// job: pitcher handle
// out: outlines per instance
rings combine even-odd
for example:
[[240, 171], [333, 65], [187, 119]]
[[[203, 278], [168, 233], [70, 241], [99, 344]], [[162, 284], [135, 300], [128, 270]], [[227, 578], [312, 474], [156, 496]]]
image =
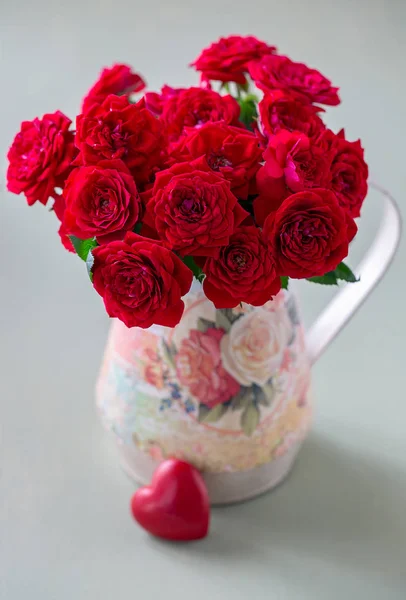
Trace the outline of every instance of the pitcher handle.
[[363, 259], [354, 272], [361, 279], [357, 283], [345, 285], [327, 306], [321, 314], [312, 325], [307, 333], [306, 341], [311, 364], [315, 363], [320, 356], [340, 331], [348, 322], [379, 282], [387, 270], [395, 255], [400, 241], [402, 221], [399, 209], [395, 201], [387, 191], [374, 183], [369, 186], [381, 193], [385, 198], [383, 217], [380, 227], [372, 243]]

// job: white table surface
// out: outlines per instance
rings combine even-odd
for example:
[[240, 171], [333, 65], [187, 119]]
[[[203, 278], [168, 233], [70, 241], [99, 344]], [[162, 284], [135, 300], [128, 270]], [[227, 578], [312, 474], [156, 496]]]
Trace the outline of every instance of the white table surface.
[[[38, 205], [28, 210], [23, 199], [6, 193], [3, 182], [0, 193], [1, 228], [0, 243], [0, 365], [1, 458], [0, 483], [0, 600], [204, 599], [379, 600], [406, 599], [406, 491], [405, 244], [384, 282], [314, 368], [315, 424], [289, 480], [274, 492], [247, 503], [213, 511], [211, 534], [205, 541], [191, 545], [175, 545], [151, 539], [130, 520], [127, 507], [133, 487], [120, 471], [114, 450], [99, 423], [93, 405], [93, 387], [108, 327], [102, 304], [89, 285], [81, 264], [59, 246], [54, 218]], [[403, 0], [207, 0], [198, 2], [187, 0], [72, 0], [68, 2], [45, 0], [0, 0], [1, 57], [0, 152], [3, 156], [21, 120], [59, 108], [74, 117], [81, 97], [102, 66], [117, 61], [129, 61], [147, 77], [152, 89], [166, 82], [176, 85], [197, 82], [197, 76], [185, 67], [204, 45], [222, 34], [245, 31], [278, 45], [280, 50], [319, 68], [341, 87], [342, 107], [329, 110], [328, 121], [333, 128], [345, 124], [349, 138], [362, 137], [373, 177], [389, 188], [404, 209], [406, 188], [405, 104], [406, 4]], [[302, 287], [304, 312], [309, 320], [329, 296], [309, 284]], [[379, 217], [376, 199], [365, 210], [358, 253], [365, 244]]]

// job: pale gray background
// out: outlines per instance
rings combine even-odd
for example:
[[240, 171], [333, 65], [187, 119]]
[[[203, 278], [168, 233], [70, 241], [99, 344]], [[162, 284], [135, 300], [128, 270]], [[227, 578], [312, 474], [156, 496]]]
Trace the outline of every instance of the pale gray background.
[[[28, 210], [23, 197], [7, 195], [2, 184], [0, 195], [1, 441], [0, 600], [191, 599], [332, 599], [404, 600], [406, 596], [406, 542], [405, 253], [404, 245], [385, 281], [313, 370], [316, 401], [315, 424], [291, 478], [278, 490], [249, 503], [213, 511], [212, 533], [206, 541], [188, 546], [166, 544], [150, 538], [129, 519], [128, 504], [133, 487], [119, 470], [115, 454], [98, 421], [93, 406], [93, 387], [108, 327], [102, 304], [89, 285], [82, 264], [60, 246], [54, 217], [39, 205]], [[373, 178], [388, 187], [405, 208], [405, 105], [406, 3], [401, 0], [160, 0], [36, 0], [0, 0], [1, 55], [0, 152], [2, 157], [21, 121], [59, 108], [74, 117], [81, 97], [104, 65], [126, 60], [140, 70], [154, 89], [166, 82], [176, 85], [197, 82], [197, 76], [186, 66], [206, 44], [223, 34], [249, 32], [278, 45], [279, 50], [319, 68], [341, 87], [343, 106], [329, 111], [328, 121], [333, 128], [345, 124], [349, 138], [362, 137]], [[379, 199], [372, 197], [351, 263], [370, 237], [379, 217]], [[325, 301], [329, 293], [305, 285], [301, 302], [309, 319]]]

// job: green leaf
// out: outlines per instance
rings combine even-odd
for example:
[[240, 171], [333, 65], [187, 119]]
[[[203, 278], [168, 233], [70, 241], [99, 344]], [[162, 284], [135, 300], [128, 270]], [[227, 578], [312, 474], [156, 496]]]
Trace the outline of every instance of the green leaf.
[[248, 94], [245, 99], [248, 100], [252, 101], [257, 104], [258, 104], [259, 100], [259, 98], [256, 94], [250, 93], [252, 94]]
[[351, 270], [346, 264], [342, 262], [338, 266], [335, 270], [334, 272], [337, 278], [337, 279], [349, 282], [354, 283], [359, 281]]
[[349, 267], [344, 263], [340, 263], [333, 272], [331, 271], [320, 277], [314, 277], [307, 279], [309, 281], [326, 285], [337, 285], [339, 280], [353, 283], [359, 281], [355, 276]]
[[217, 326], [214, 322], [201, 317], [199, 317], [198, 320], [197, 325], [197, 329], [202, 332], [206, 332], [209, 328], [214, 328]]
[[218, 421], [227, 411], [227, 407], [223, 404], [219, 404], [211, 409], [204, 404], [200, 404], [198, 414], [197, 420], [202, 423], [209, 423]]
[[334, 271], [331, 271], [322, 276], [320, 276], [309, 278], [307, 280], [314, 283], [317, 283], [325, 285], [337, 285], [338, 281], [336, 275]]
[[90, 251], [98, 245], [96, 239], [94, 238], [83, 240], [73, 235], [68, 235], [77, 254], [83, 261], [87, 261], [88, 255]]
[[231, 400], [231, 407], [232, 411], [241, 409], [246, 407], [253, 402], [253, 391], [251, 387], [246, 387], [242, 386], [238, 394], [234, 396]]
[[250, 403], [245, 409], [241, 416], [241, 426], [244, 432], [247, 436], [251, 436], [254, 432], [258, 426], [260, 414], [258, 407], [254, 403]]
[[280, 276], [281, 284], [282, 289], [288, 289], [289, 281], [289, 277], [285, 276]]
[[250, 129], [252, 129], [252, 122], [256, 119], [258, 115], [257, 110], [257, 105], [255, 100], [253, 96], [249, 95], [244, 98], [237, 99], [240, 106], [240, 115], [239, 120]]
[[231, 323], [226, 314], [223, 310], [219, 309], [216, 312], [216, 327], [222, 329], [224, 329], [226, 333], [227, 332], [231, 329]]
[[191, 256], [186, 256], [182, 258], [182, 259], [184, 263], [193, 273], [196, 279], [200, 282], [204, 281], [205, 274], [204, 274], [202, 269], [199, 267]]
[[255, 396], [258, 403], [264, 406], [269, 407], [274, 399], [276, 393], [275, 389], [271, 383], [267, 383], [261, 387], [257, 386], [255, 389]]
[[176, 349], [173, 344], [170, 347], [167, 342], [164, 338], [162, 338], [162, 342], [164, 358], [171, 366], [174, 369], [176, 369], [176, 365], [174, 356], [176, 353]]

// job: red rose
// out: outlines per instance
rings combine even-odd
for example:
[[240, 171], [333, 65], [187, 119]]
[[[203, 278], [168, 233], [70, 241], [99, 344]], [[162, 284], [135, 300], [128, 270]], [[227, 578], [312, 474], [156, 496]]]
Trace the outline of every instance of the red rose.
[[268, 241], [271, 252], [277, 261], [278, 269], [281, 275], [297, 278], [310, 278], [316, 276], [321, 276], [335, 269], [342, 260], [347, 256], [349, 243], [356, 234], [357, 228], [355, 223], [345, 210], [341, 208], [335, 195], [332, 191], [320, 188], [294, 194], [285, 199], [277, 211], [270, 213], [265, 221], [263, 230], [264, 238]]
[[168, 85], [164, 85], [161, 90], [161, 93], [152, 92], [148, 92], [144, 94], [143, 98], [145, 103], [145, 107], [153, 114], [156, 116], [160, 116], [161, 115], [166, 102], [170, 99], [178, 95], [179, 93], [184, 91], [184, 88], [172, 88]]
[[325, 125], [317, 113], [322, 110], [298, 99], [280, 90], [275, 90], [265, 94], [259, 105], [259, 109], [261, 128], [263, 135], [267, 138], [277, 133], [282, 129], [302, 132], [309, 137], [313, 138], [325, 129]]
[[200, 127], [205, 123], [211, 121], [223, 121], [228, 124], [233, 124], [237, 125], [240, 113], [240, 108], [236, 100], [229, 95], [223, 96], [212, 90], [192, 87], [181, 91], [177, 94], [172, 96], [167, 99], [163, 107], [161, 118], [167, 129], [168, 134], [171, 141], [176, 141], [184, 131], [185, 127]]
[[249, 132], [220, 122], [221, 123], [207, 123], [199, 129], [195, 130], [185, 137], [183, 143], [174, 151], [172, 159], [176, 161], [187, 161], [203, 157], [211, 169], [229, 181], [234, 194], [246, 200], [252, 180], [259, 168], [262, 157], [262, 151], [259, 146], [258, 140], [255, 135]]
[[252, 62], [249, 66], [249, 71], [252, 78], [258, 87], [266, 92], [270, 90], [277, 89], [286, 91], [312, 103], [316, 103], [330, 105], [338, 105], [340, 101], [338, 94], [338, 88], [332, 87], [331, 82], [318, 71], [310, 68], [304, 64], [295, 62], [285, 56], [273, 55], [264, 56], [259, 62]]
[[264, 154], [265, 163], [257, 173], [257, 189], [259, 196], [255, 199], [253, 204], [256, 221], [259, 225], [263, 224], [265, 219], [270, 212], [277, 209], [285, 198], [295, 192], [311, 188], [330, 187], [331, 179], [330, 167], [331, 163], [330, 153], [324, 151], [303, 134], [296, 132], [289, 132], [281, 129], [278, 134], [272, 137], [268, 147]]
[[112, 317], [117, 317], [129, 327], [147, 328], [154, 324], [172, 327], [178, 323], [183, 313], [184, 303], [180, 298], [189, 291], [193, 278], [193, 274], [176, 255], [156, 242], [142, 237], [129, 231], [123, 241], [114, 241], [93, 250], [94, 262], [92, 269], [94, 288], [103, 297], [107, 313]]
[[103, 69], [98, 80], [89, 91], [87, 95], [83, 100], [82, 105], [82, 113], [86, 112], [95, 104], [101, 104], [109, 94], [122, 95], [128, 95], [132, 93], [138, 92], [145, 88], [145, 83], [141, 76], [133, 72], [129, 66], [122, 64], [116, 64], [109, 68]]
[[127, 98], [109, 95], [101, 105], [94, 105], [88, 112], [77, 117], [77, 130], [75, 142], [81, 153], [77, 160], [85, 164], [97, 164], [100, 160], [121, 159], [131, 171], [137, 184], [145, 184], [161, 163], [161, 155], [164, 141], [162, 137], [162, 124], [144, 106], [142, 101], [136, 104], [130, 104]]
[[354, 142], [346, 141], [343, 129], [337, 135], [328, 129], [319, 136], [317, 142], [324, 152], [331, 152], [332, 156], [332, 163], [331, 167], [332, 175], [332, 180], [331, 187], [335, 192], [341, 206], [345, 208], [353, 218], [360, 217], [360, 211], [368, 190], [368, 167], [364, 159], [364, 151], [359, 140]]
[[210, 258], [206, 260], [203, 270], [206, 275], [203, 284], [203, 288], [206, 295], [218, 309], [225, 308], [232, 308], [243, 302], [256, 306], [261, 306], [279, 292], [281, 286], [280, 278], [276, 276], [275, 262], [269, 250], [263, 241], [260, 230], [256, 226], [239, 227], [230, 238], [229, 244], [221, 249], [218, 258]]
[[208, 407], [212, 408], [227, 401], [239, 392], [240, 385], [224, 368], [221, 358], [220, 342], [225, 333], [223, 329], [209, 328], [205, 333], [192, 328], [188, 338], [183, 338], [176, 358], [176, 368], [178, 378], [181, 384], [187, 387], [193, 396]]
[[41, 119], [36, 118], [32, 121], [24, 121], [9, 150], [7, 157], [10, 162], [7, 173], [7, 189], [16, 194], [24, 193], [29, 206], [38, 201], [45, 205], [49, 198], [54, 195], [55, 188], [63, 186], [70, 169], [71, 163], [76, 153], [73, 134], [69, 129], [71, 122], [63, 113], [58, 111], [51, 114], [47, 114]]
[[248, 71], [247, 66], [249, 62], [260, 58], [265, 55], [271, 54], [276, 51], [276, 47], [270, 46], [263, 42], [252, 36], [229, 36], [218, 41], [212, 44], [207, 48], [203, 50], [199, 57], [191, 64], [196, 70], [201, 72], [202, 78], [208, 80], [216, 80], [224, 82], [233, 81], [240, 84], [245, 84], [246, 80], [245, 73]]
[[66, 206], [64, 217], [64, 224], [67, 231], [82, 239], [87, 239], [96, 236], [100, 243], [124, 237], [125, 232], [132, 229], [139, 220], [142, 214], [142, 204], [134, 180], [123, 162], [119, 160], [101, 161], [98, 165], [75, 168], [67, 180], [64, 195]]
[[62, 221], [58, 231], [58, 232], [61, 242], [63, 245], [69, 252], [76, 253], [75, 249], [72, 243], [65, 226], [63, 222]]
[[217, 175], [202, 160], [191, 163], [181, 163], [157, 174], [152, 190], [145, 194], [146, 208], [144, 223], [155, 230], [165, 245], [183, 255], [208, 256], [217, 256], [220, 247], [228, 244], [230, 236], [236, 228], [248, 215], [239, 205], [236, 196], [231, 192], [229, 182]]

